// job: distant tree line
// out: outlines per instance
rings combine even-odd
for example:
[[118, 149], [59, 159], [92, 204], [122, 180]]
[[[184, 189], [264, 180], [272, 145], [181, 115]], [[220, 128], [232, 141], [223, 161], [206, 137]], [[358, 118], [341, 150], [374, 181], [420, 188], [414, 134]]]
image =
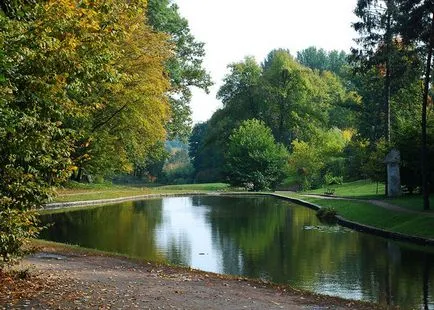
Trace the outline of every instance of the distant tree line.
[[[195, 182], [226, 181], [233, 182], [237, 167], [231, 161], [234, 137], [247, 125], [246, 121], [257, 119], [270, 130], [276, 142], [285, 146], [289, 153], [288, 167], [282, 165], [282, 170], [286, 170], [286, 178], [277, 186], [305, 188], [317, 187], [329, 182], [369, 178], [381, 182], [385, 181], [384, 157], [392, 147], [401, 151], [401, 175], [403, 184], [410, 193], [419, 190], [424, 192], [426, 209], [428, 192], [433, 190], [434, 166], [428, 159], [434, 156], [434, 135], [432, 99], [432, 53], [434, 30], [432, 1], [379, 1], [359, 0], [355, 12], [360, 19], [354, 26], [360, 35], [351, 54], [311, 47], [298, 52], [295, 59], [287, 50], [273, 50], [260, 65], [251, 57], [228, 66], [229, 71], [218, 93], [223, 105], [208, 121], [195, 126], [189, 141], [190, 147], [189, 151], [195, 173]], [[252, 182], [243, 181], [234, 182], [242, 186]], [[239, 170], [245, 170], [245, 164], [240, 161]], [[245, 161], [252, 153], [246, 152]]]

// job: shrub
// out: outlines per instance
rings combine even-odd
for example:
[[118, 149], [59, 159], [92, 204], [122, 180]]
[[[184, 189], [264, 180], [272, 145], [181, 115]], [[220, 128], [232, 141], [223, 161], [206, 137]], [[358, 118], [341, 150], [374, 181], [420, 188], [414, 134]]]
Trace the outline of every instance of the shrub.
[[274, 188], [285, 176], [287, 170], [288, 152], [282, 144], [276, 143], [270, 128], [269, 128], [261, 121], [255, 119], [251, 119], [243, 122], [238, 129], [235, 129], [229, 139], [226, 155], [226, 175], [231, 185], [238, 186], [246, 186], [246, 184], [253, 184], [252, 189], [256, 191], [270, 189]]
[[30, 238], [36, 238], [41, 229], [41, 228], [37, 226], [39, 221], [36, 216], [36, 212], [28, 210], [9, 209], [0, 210], [0, 271], [6, 265], [10, 265], [16, 263], [21, 256], [28, 253], [24, 246], [28, 244]]
[[328, 223], [336, 223], [337, 219], [336, 217], [337, 215], [337, 211], [333, 208], [329, 207], [325, 207], [318, 210], [316, 214], [320, 221]]

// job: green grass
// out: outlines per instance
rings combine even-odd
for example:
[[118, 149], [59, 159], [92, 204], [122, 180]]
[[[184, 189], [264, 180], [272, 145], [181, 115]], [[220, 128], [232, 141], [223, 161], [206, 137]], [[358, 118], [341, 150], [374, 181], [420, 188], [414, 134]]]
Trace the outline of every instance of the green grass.
[[[369, 180], [360, 180], [354, 182], [344, 183], [340, 185], [333, 185], [326, 187], [335, 189], [334, 196], [346, 197], [361, 198], [380, 199], [384, 199], [384, 193], [385, 189], [384, 184], [379, 183], [377, 192], [377, 183]], [[313, 190], [306, 191], [305, 193], [314, 194], [324, 194], [326, 188], [322, 188]]]
[[[377, 183], [369, 180], [361, 180], [353, 182], [345, 183], [341, 185], [334, 185], [329, 187], [335, 189], [334, 195], [340, 197], [363, 199], [373, 199], [382, 200], [387, 199], [387, 202], [409, 210], [419, 211], [423, 211], [423, 201], [421, 195], [404, 195], [393, 199], [387, 198], [384, 194], [385, 188], [385, 184], [378, 184], [378, 194], [377, 191]], [[326, 188], [322, 188], [303, 192], [306, 194], [324, 194]], [[434, 197], [430, 197], [430, 202], [431, 208], [434, 213]]]
[[324, 199], [312, 197], [302, 197], [303, 200], [314, 203], [323, 207], [331, 207], [337, 210], [338, 214], [348, 220], [390, 231], [395, 232], [422, 237], [430, 238], [434, 239], [434, 217], [429, 217], [422, 215], [394, 211], [388, 210], [364, 201], [335, 200], [329, 199]]
[[[405, 195], [397, 198], [389, 199], [387, 200], [392, 204], [394, 204], [403, 208], [415, 211], [423, 211], [423, 199], [422, 195]], [[432, 195], [430, 198], [430, 206], [431, 210], [430, 212], [434, 213], [434, 198]]]
[[229, 185], [224, 183], [206, 183], [204, 184], [190, 184], [174, 185], [170, 185], [160, 186], [153, 189], [154, 190], [188, 190], [215, 191], [226, 191], [230, 189]]
[[125, 185], [116, 185], [108, 183], [98, 184], [80, 184], [74, 182], [63, 188], [57, 190], [58, 194], [54, 200], [54, 202], [65, 202], [82, 201], [107, 199], [136, 196], [152, 194], [164, 194], [173, 193], [178, 194], [196, 192], [225, 191], [230, 189], [228, 185], [223, 183], [193, 184], [157, 186], [149, 187], [134, 185], [129, 186]]

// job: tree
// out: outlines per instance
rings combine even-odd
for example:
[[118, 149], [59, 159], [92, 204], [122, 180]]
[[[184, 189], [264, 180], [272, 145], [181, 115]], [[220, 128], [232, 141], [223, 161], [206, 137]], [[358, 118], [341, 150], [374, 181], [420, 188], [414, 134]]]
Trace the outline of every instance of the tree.
[[[69, 125], [77, 131], [78, 137], [73, 156], [74, 163], [78, 168], [75, 177], [80, 182], [85, 170], [90, 175], [110, 176], [120, 172], [132, 172], [135, 164], [144, 162], [157, 142], [166, 139], [166, 125], [169, 119], [170, 111], [166, 94], [169, 84], [164, 72], [164, 64], [170, 54], [166, 36], [156, 32], [149, 26], [143, 23], [143, 17], [145, 13], [145, 5], [141, 0], [128, 3], [121, 4], [113, 2], [97, 2], [92, 6], [83, 8], [91, 13], [100, 12], [101, 20], [96, 21], [98, 31], [94, 32], [101, 35], [96, 42], [101, 42], [100, 46], [91, 44], [86, 41], [80, 43], [82, 54], [77, 54], [77, 60], [91, 64], [97, 59], [101, 59], [101, 64], [95, 68], [106, 71], [106, 76], [94, 74], [90, 75], [95, 80], [87, 82], [94, 87], [78, 96], [74, 93], [68, 94], [79, 102], [89, 101], [96, 106], [86, 114], [82, 113], [68, 119]], [[80, 72], [72, 72], [77, 84], [82, 83]]]
[[243, 62], [228, 64], [229, 73], [224, 77], [224, 83], [219, 90], [217, 94], [217, 98], [222, 100], [223, 106], [227, 109], [232, 111], [232, 113], [237, 115], [239, 119], [243, 119], [256, 118], [260, 119], [262, 115], [261, 106], [258, 87], [259, 87], [262, 70], [253, 57], [246, 57]]
[[396, 9], [394, 0], [386, 0], [382, 1], [374, 0], [358, 0], [355, 14], [362, 20], [354, 24], [354, 29], [359, 32], [362, 36], [356, 41], [361, 45], [361, 49], [353, 49], [353, 55], [366, 69], [374, 65], [384, 64], [385, 71], [384, 74], [384, 111], [383, 109], [385, 126], [384, 137], [389, 144], [391, 139], [390, 134], [391, 130], [390, 111], [390, 104], [391, 70], [392, 42], [394, 34], [393, 22], [395, 21]]
[[263, 70], [261, 81], [261, 97], [263, 108], [263, 118], [265, 122], [272, 130], [276, 140], [288, 146], [296, 139], [304, 139], [310, 135], [315, 127], [321, 127], [325, 125], [327, 121], [327, 116], [330, 102], [326, 99], [327, 95], [324, 89], [318, 89], [325, 85], [318, 74], [302, 66], [295, 61], [288, 51], [280, 49], [271, 51], [266, 58], [262, 66]]
[[307, 140], [317, 133], [316, 128], [325, 129], [336, 126], [343, 130], [352, 126], [351, 122], [355, 118], [355, 111], [358, 107], [360, 99], [354, 92], [347, 92], [340, 78], [328, 71], [321, 72], [311, 70], [301, 65], [294, 60], [287, 50], [273, 50], [269, 54], [261, 66], [252, 57], [246, 57], [243, 61], [229, 65], [229, 73], [225, 76], [224, 83], [218, 92], [218, 97], [223, 101], [223, 108], [217, 110], [203, 128], [200, 143], [195, 144], [193, 164], [195, 168], [197, 176], [208, 175], [213, 175], [215, 180], [222, 177], [221, 170], [225, 162], [224, 154], [227, 148], [227, 142], [233, 130], [239, 127], [243, 121], [254, 118], [262, 121], [271, 129], [275, 139], [290, 149], [293, 139]]
[[208, 89], [212, 84], [210, 76], [203, 67], [203, 58], [205, 54], [204, 47], [204, 43], [197, 41], [191, 33], [189, 28], [188, 21], [179, 14], [178, 6], [170, 0], [148, 0], [148, 6], [147, 15], [149, 24], [157, 31], [165, 33], [169, 35], [170, 41], [174, 47], [174, 54], [165, 62], [171, 85], [170, 91], [171, 117], [170, 121], [167, 125], [169, 140], [178, 137], [185, 140], [191, 132], [191, 110], [189, 105], [191, 98], [191, 86], [197, 87], [208, 92]]
[[163, 74], [163, 65], [170, 51], [164, 34], [157, 33], [143, 23], [145, 1], [138, 0], [125, 3], [114, 1], [79, 1], [71, 0], [31, 2], [18, 0], [2, 3], [0, 15], [0, 150], [0, 254], [5, 261], [21, 254], [20, 250], [27, 237], [33, 237], [37, 232], [37, 220], [33, 212], [53, 196], [53, 187], [66, 179], [77, 168], [102, 166], [120, 162], [126, 170], [136, 159], [145, 157], [157, 140], [165, 139], [164, 125], [168, 118], [169, 109], [165, 95], [168, 84]]
[[199, 168], [199, 163], [200, 149], [202, 146], [204, 138], [207, 128], [207, 123], [203, 122], [205, 123], [198, 123], [193, 127], [192, 132], [189, 139], [188, 148], [188, 154], [194, 168], [197, 169]]
[[314, 70], [325, 71], [329, 71], [334, 73], [339, 76], [342, 72], [342, 68], [347, 64], [347, 56], [344, 51], [340, 51], [334, 50], [328, 52], [321, 48], [319, 49], [313, 46], [297, 52], [297, 61], [301, 64]]
[[350, 130], [342, 131], [336, 128], [333, 128], [325, 131], [317, 129], [315, 134], [310, 139], [305, 141], [295, 139], [292, 143], [292, 151], [289, 158], [290, 171], [292, 175], [296, 176], [298, 184], [305, 189], [309, 189], [313, 187], [319, 187], [323, 182], [323, 177], [327, 174], [336, 177], [343, 177], [345, 173], [344, 168], [344, 162], [343, 153], [344, 149], [351, 139], [354, 133]]
[[422, 139], [422, 158], [421, 162], [424, 209], [427, 210], [430, 208], [429, 201], [429, 179], [427, 137], [427, 112], [429, 97], [429, 89], [432, 82], [431, 78], [432, 74], [432, 57], [434, 45], [434, 6], [432, 0], [397, 0], [399, 11], [399, 31], [403, 38], [404, 42], [419, 45], [421, 52], [425, 59], [424, 82], [424, 87], [422, 105], [421, 135]]
[[234, 130], [229, 139], [227, 150], [225, 154], [226, 162], [226, 174], [231, 185], [251, 187], [256, 191], [265, 189], [274, 188], [284, 177], [287, 164], [288, 153], [285, 147], [281, 144], [276, 143], [271, 131], [263, 122], [255, 119], [243, 121], [240, 127]]

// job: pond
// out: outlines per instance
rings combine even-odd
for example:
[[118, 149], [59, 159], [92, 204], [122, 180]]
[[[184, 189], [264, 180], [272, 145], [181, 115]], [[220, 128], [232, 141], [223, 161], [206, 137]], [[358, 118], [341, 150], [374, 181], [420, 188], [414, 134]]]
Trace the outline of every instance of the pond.
[[272, 197], [264, 196], [194, 196], [190, 197], [168, 197], [101, 206], [41, 216], [44, 224], [55, 223], [41, 234], [41, 238], [140, 257], [147, 260], [168, 262], [212, 272], [246, 276], [281, 283], [323, 294], [399, 306], [405, 309], [415, 308], [434, 309], [434, 248], [412, 246], [357, 232], [338, 226], [327, 226], [318, 221], [313, 210]]

